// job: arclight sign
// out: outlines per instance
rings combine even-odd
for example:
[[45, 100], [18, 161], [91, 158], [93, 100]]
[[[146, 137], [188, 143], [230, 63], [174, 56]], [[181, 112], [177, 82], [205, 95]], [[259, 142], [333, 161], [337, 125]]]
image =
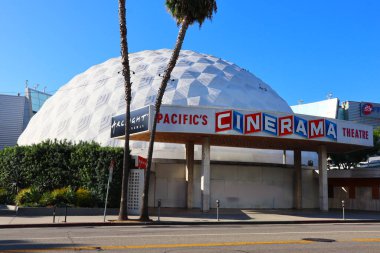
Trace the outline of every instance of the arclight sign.
[[[301, 139], [328, 142], [333, 142], [366, 146], [373, 146], [373, 130], [371, 126], [346, 121], [316, 117], [306, 115], [288, 114], [273, 112], [255, 111], [201, 107], [188, 107], [180, 106], [162, 105], [160, 113], [157, 118], [157, 132], [190, 133], [195, 133], [213, 135], [239, 135], [283, 138], [292, 139]], [[112, 124], [111, 137], [115, 137], [122, 136], [124, 131], [117, 131], [117, 126], [124, 127], [124, 124], [120, 124], [121, 115], [112, 119]], [[145, 115], [149, 112], [149, 127], [144, 129], [144, 131], [150, 131], [154, 114], [154, 107], [150, 106], [142, 109], [136, 110]]]

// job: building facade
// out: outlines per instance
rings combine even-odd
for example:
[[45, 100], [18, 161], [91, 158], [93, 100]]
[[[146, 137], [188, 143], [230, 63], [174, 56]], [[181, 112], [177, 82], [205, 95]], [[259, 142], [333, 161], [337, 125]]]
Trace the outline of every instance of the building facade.
[[18, 96], [0, 94], [0, 150], [4, 149], [4, 148], [16, 145], [19, 137], [27, 126], [32, 116], [40, 109], [42, 105], [51, 95], [31, 88], [25, 88], [25, 96], [16, 95]]
[[303, 104], [291, 106], [292, 110], [296, 113], [338, 119], [351, 121], [363, 124], [370, 125], [374, 128], [380, 127], [380, 103], [372, 102], [347, 101], [340, 103], [340, 100], [337, 98], [332, 98], [326, 100]]
[[[238, 134], [241, 130], [243, 117], [240, 110], [259, 111], [268, 127], [269, 134], [277, 133], [274, 124], [276, 113], [286, 113], [285, 118], [280, 119], [286, 126], [277, 132], [290, 135], [289, 124], [294, 121], [298, 125], [309, 126], [305, 117], [294, 118], [290, 106], [265, 82], [248, 71], [230, 62], [217, 57], [182, 49], [162, 101], [165, 106], [176, 106], [170, 116], [162, 118], [163, 123], [167, 121], [177, 125], [189, 124], [200, 128], [191, 137], [192, 142], [180, 142], [180, 136], [175, 140], [156, 139], [150, 191], [150, 205], [155, 206], [160, 199], [163, 207], [177, 207], [200, 208], [205, 212], [214, 207], [216, 199], [220, 200], [222, 208], [318, 208], [327, 211], [327, 181], [325, 161], [328, 146], [319, 145], [313, 148], [296, 138], [295, 143], [301, 145], [293, 145], [285, 140], [257, 136], [253, 140], [230, 134], [224, 126], [226, 119], [233, 117], [236, 124], [233, 128]], [[83, 73], [77, 75], [55, 93], [32, 119], [18, 141], [18, 145], [29, 145], [49, 139], [68, 140], [75, 142], [84, 141], [95, 141], [105, 146], [124, 146], [123, 140], [111, 138], [110, 124], [113, 117], [125, 113], [124, 79], [121, 74], [122, 66], [119, 58], [115, 58], [91, 67]], [[172, 50], [162, 49], [144, 51], [130, 54], [132, 90], [131, 110], [135, 111], [153, 105], [167, 64], [171, 56]], [[216, 127], [204, 118], [205, 113], [200, 107], [217, 108], [227, 108], [218, 112], [221, 125], [218, 131], [225, 133], [217, 138], [219, 142], [214, 144], [212, 134], [207, 140], [207, 133], [201, 132], [206, 128], [201, 124], [207, 124], [211, 127]], [[313, 166], [320, 166], [323, 173], [317, 174], [315, 168], [305, 166], [301, 161], [301, 153], [310, 150], [319, 154], [320, 162], [315, 162]], [[147, 139], [137, 139], [130, 142], [131, 154], [147, 157]], [[313, 130], [335, 129], [331, 120], [319, 119], [309, 125], [320, 124]], [[191, 113], [179, 113], [177, 107], [185, 107], [198, 112]], [[323, 137], [320, 143], [328, 142], [329, 137]], [[170, 133], [164, 133], [162, 137], [174, 136]], [[229, 145], [224, 145], [227, 140], [235, 141]]]
[[18, 138], [26, 127], [30, 119], [31, 115], [29, 110], [30, 106], [29, 101], [26, 97], [22, 96], [4, 95], [0, 94], [0, 150], [6, 147], [10, 146], [14, 146], [17, 142]]
[[379, 128], [380, 126], [380, 103], [370, 102], [347, 101], [342, 103], [341, 107], [343, 112], [343, 116], [345, 120], [353, 121], [359, 123], [370, 125], [374, 127], [375, 128]]
[[29, 105], [31, 115], [33, 116], [34, 115], [40, 110], [42, 106], [46, 101], [46, 100], [52, 96], [52, 95], [47, 93], [43, 91], [41, 91], [27, 87], [25, 90], [25, 96], [29, 101], [30, 107]]

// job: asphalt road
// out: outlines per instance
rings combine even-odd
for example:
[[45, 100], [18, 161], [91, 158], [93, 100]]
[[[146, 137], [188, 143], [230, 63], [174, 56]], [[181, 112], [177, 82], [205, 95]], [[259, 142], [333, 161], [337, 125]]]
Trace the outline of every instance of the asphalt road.
[[281, 253], [292, 252], [327, 252], [331, 253], [338, 252], [346, 253], [353, 252], [357, 253], [380, 252], [380, 224], [365, 223], [367, 224], [314, 224], [292, 225], [232, 225], [194, 226], [140, 226], [100, 227], [71, 227], [49, 228], [0, 229], [0, 252], [95, 252], [99, 251], [108, 252], [168, 252], [172, 253], [197, 252], [261, 252]]

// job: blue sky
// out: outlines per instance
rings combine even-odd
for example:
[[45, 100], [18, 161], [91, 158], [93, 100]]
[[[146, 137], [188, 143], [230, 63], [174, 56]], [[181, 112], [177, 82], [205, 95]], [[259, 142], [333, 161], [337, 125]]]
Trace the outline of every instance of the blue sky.
[[[267, 0], [263, 1], [243, 0], [237, 1], [219, 0], [217, 13], [212, 21], [206, 21], [200, 30], [197, 24], [189, 29], [183, 48], [213, 55], [232, 62], [250, 71], [270, 85], [291, 105], [297, 104], [299, 99], [306, 103], [325, 99], [329, 92], [343, 101], [347, 100], [380, 102], [380, 0], [322, 0], [316, 1], [286, 0]], [[26, 79], [31, 87], [38, 83], [41, 90], [46, 86], [48, 92], [53, 92], [66, 83], [73, 77], [91, 66], [120, 55], [119, 43], [118, 4], [116, 0], [36, 0], [32, 1], [18, 0], [2, 0], [0, 4], [0, 94], [23, 94]], [[148, 49], [172, 48], [176, 39], [178, 28], [172, 18], [166, 11], [163, 1], [127, 1], [127, 14], [128, 36], [130, 53]]]

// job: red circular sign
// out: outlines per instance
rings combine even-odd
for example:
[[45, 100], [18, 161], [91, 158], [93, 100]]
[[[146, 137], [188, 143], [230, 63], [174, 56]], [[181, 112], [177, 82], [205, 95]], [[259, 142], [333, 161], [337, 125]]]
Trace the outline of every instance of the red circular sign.
[[367, 103], [363, 105], [362, 110], [362, 111], [364, 115], [368, 115], [372, 113], [373, 109], [373, 105], [369, 103]]

